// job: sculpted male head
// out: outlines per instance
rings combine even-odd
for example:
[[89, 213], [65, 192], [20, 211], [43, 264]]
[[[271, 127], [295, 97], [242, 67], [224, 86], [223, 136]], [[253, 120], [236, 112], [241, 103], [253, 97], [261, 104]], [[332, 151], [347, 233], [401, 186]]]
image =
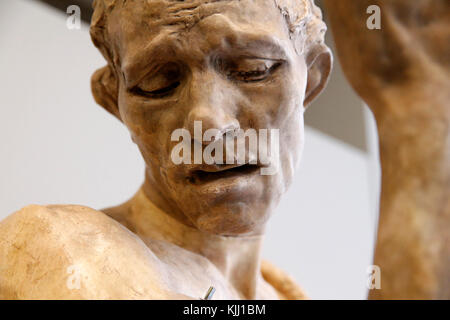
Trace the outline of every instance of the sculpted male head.
[[[323, 42], [326, 28], [321, 19], [321, 13], [311, 0], [225, 0], [221, 1], [203, 0], [176, 1], [170, 0], [96, 0], [91, 29], [92, 39], [109, 64], [95, 73], [92, 79], [92, 87], [96, 101], [125, 124], [143, 156], [147, 167], [144, 191], [155, 204], [184, 222], [203, 231], [225, 235], [253, 234], [262, 232], [270, 213], [291, 181], [303, 147], [303, 108], [318, 95], [325, 85], [331, 68], [331, 54]], [[171, 158], [171, 152], [176, 142], [171, 141], [171, 133], [178, 128], [185, 128], [194, 134], [194, 121], [201, 121], [203, 130], [218, 129], [222, 134], [239, 129], [279, 129], [279, 157], [280, 170], [274, 175], [261, 175], [258, 169], [263, 164], [229, 165], [184, 164], [176, 165]]]

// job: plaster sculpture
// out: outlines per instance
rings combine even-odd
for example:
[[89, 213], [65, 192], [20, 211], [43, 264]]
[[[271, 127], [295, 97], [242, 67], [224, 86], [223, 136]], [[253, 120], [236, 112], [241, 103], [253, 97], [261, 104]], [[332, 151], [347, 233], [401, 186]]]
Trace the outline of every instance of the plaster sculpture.
[[[326, 85], [332, 63], [331, 53], [324, 43], [325, 26], [320, 11], [311, 0], [212, 1], [208, 0], [175, 1], [163, 0], [134, 1], [96, 0], [91, 29], [92, 39], [107, 61], [107, 66], [97, 71], [92, 78], [92, 89], [97, 102], [127, 126], [146, 163], [145, 183], [135, 196], [124, 205], [99, 211], [81, 206], [57, 205], [25, 207], [0, 223], [0, 299], [200, 299], [212, 284], [216, 289], [214, 299], [304, 299], [305, 295], [292, 279], [277, 268], [261, 259], [261, 249], [265, 226], [279, 199], [291, 182], [303, 148], [303, 111]], [[203, 149], [225, 139], [240, 129], [270, 130], [279, 128], [279, 152], [270, 159], [280, 167], [275, 175], [262, 175], [259, 170], [266, 165], [253, 161], [252, 151], [245, 154], [245, 164], [174, 164], [170, 154], [176, 144], [171, 138], [173, 131], [183, 127], [194, 136], [195, 121], [202, 122], [202, 130], [218, 129], [211, 141], [193, 141]], [[386, 171], [399, 165], [392, 152], [383, 146], [398, 147], [400, 135], [387, 135], [388, 129], [395, 133], [398, 126], [411, 130], [418, 119], [412, 116], [403, 121], [387, 121], [380, 127], [383, 167], [382, 216], [376, 262], [389, 261], [383, 257], [385, 226], [395, 225], [385, 221], [385, 204], [400, 187]], [[389, 85], [374, 88], [395, 102], [392, 107], [384, 107], [386, 100], [374, 99], [364, 88], [377, 82], [358, 79], [365, 70], [361, 67], [349, 78], [363, 98], [371, 105], [379, 121], [397, 113], [394, 108], [403, 91], [389, 90]], [[329, 1], [338, 40], [338, 52], [343, 55], [344, 23], [346, 13], [356, 19], [356, 13]], [[430, 188], [448, 187], [448, 163], [436, 161], [430, 168], [422, 164], [422, 168], [446, 173], [440, 185], [431, 185], [436, 176], [429, 176]], [[448, 116], [448, 108], [443, 107], [449, 97], [443, 94], [433, 97], [440, 115]], [[344, 52], [343, 64], [348, 73], [352, 72], [351, 59], [362, 60]], [[438, 144], [448, 140], [448, 121], [441, 126]], [[406, 147], [402, 157], [414, 153], [414, 148], [425, 143], [413, 140], [412, 149]], [[448, 159], [448, 149], [436, 148], [434, 154]], [[433, 208], [435, 199], [426, 194], [422, 200]], [[362, 36], [348, 45], [355, 51]], [[449, 84], [436, 74], [436, 84]], [[429, 114], [417, 104], [417, 114]], [[77, 274], [79, 279], [68, 277], [68, 270]], [[394, 188], [386, 196], [386, 187]], [[409, 221], [400, 215], [399, 222]], [[223, 156], [234, 154], [234, 148]]]
[[[213, 299], [304, 299], [303, 292], [288, 276], [270, 264], [261, 261], [261, 247], [265, 225], [280, 197], [290, 183], [303, 146], [303, 108], [315, 98], [325, 85], [331, 68], [331, 54], [323, 42], [326, 27], [321, 18], [321, 11], [310, 1], [122, 1], [100, 0], [94, 3], [95, 10], [91, 27], [92, 40], [109, 63], [92, 76], [92, 90], [97, 102], [127, 126], [146, 163], [146, 182], [134, 198], [121, 206], [100, 211], [80, 206], [29, 206], [10, 216], [0, 224], [0, 297], [10, 299], [156, 299], [201, 298], [212, 284], [217, 289]], [[276, 175], [260, 175], [261, 163], [250, 164], [251, 153], [246, 153], [246, 165], [212, 164], [175, 165], [170, 156], [175, 143], [170, 138], [175, 129], [184, 128], [193, 134], [195, 121], [200, 121], [204, 130], [217, 129], [216, 141], [239, 129], [280, 129], [279, 159], [280, 169]], [[67, 269], [82, 275], [78, 287], [69, 282]], [[204, 148], [209, 143], [199, 142]]]

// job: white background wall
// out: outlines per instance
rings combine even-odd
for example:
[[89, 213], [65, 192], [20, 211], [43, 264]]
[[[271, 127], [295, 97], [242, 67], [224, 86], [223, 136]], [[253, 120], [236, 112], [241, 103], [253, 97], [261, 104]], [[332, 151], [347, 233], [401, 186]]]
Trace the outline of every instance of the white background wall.
[[[104, 65], [104, 60], [90, 42], [87, 27], [71, 31], [66, 28], [64, 16], [43, 4], [25, 0], [0, 1], [0, 111], [0, 219], [28, 204], [70, 203], [86, 205], [98, 209], [121, 203], [134, 194], [143, 180], [143, 163], [125, 128], [116, 120], [96, 105], [90, 93], [89, 79], [94, 70]], [[364, 299], [366, 295], [366, 269], [371, 263], [375, 224], [375, 212], [378, 170], [375, 157], [373, 124], [369, 116], [369, 154], [361, 151], [311, 128], [306, 128], [306, 147], [302, 164], [293, 185], [282, 201], [269, 227], [265, 248], [265, 257], [293, 275], [313, 299]]]

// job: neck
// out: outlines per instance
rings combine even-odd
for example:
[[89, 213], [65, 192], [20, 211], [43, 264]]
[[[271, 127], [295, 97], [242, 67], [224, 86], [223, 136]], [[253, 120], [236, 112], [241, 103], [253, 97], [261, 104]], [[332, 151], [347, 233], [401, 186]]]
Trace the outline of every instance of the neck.
[[132, 200], [130, 214], [127, 220], [141, 239], [153, 239], [166, 241], [202, 256], [214, 264], [224, 277], [244, 298], [255, 298], [258, 281], [260, 277], [261, 252], [263, 236], [259, 235], [231, 237], [205, 233], [186, 223], [158, 207], [151, 199], [151, 195], [147, 195], [146, 188], [142, 188]]

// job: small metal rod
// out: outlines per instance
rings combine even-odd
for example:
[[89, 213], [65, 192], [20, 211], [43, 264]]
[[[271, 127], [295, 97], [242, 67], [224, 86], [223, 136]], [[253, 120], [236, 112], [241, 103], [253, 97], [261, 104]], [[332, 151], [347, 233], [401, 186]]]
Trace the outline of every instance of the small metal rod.
[[212, 285], [208, 290], [203, 300], [211, 300], [216, 290]]

